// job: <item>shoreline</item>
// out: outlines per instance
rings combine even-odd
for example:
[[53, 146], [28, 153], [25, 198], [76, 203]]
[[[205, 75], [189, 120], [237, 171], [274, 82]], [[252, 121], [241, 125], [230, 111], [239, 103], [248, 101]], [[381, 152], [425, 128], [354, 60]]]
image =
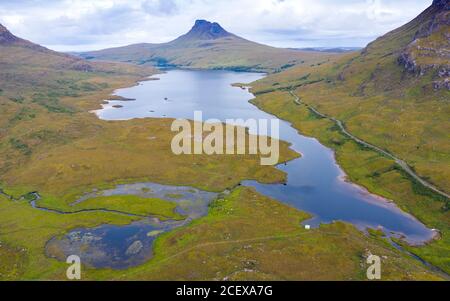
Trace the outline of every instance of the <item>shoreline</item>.
[[[367, 200], [363, 201], [377, 205], [381, 205], [388, 209], [397, 211], [407, 217], [424, 225], [428, 229], [434, 233], [432, 238], [420, 244], [412, 244], [407, 242], [408, 245], [413, 246], [424, 246], [433, 242], [441, 239], [441, 232], [439, 229], [431, 228], [424, 222], [418, 218], [411, 212], [403, 208], [395, 201], [371, 191], [368, 187], [361, 183], [352, 180], [351, 178], [339, 162], [338, 157], [334, 149], [325, 145], [316, 137], [304, 134], [289, 121], [281, 118], [276, 113], [264, 110], [253, 101], [257, 98], [257, 95], [253, 94], [249, 88], [249, 92], [254, 95], [254, 99], [249, 102], [262, 111], [272, 115], [283, 121], [288, 123], [299, 135], [313, 139], [331, 152], [332, 157], [335, 165], [340, 170], [341, 174], [337, 178], [343, 183], [349, 184], [359, 191], [365, 198], [369, 196], [380, 201], [377, 203]], [[301, 104], [295, 99], [295, 103], [299, 105]], [[350, 223], [351, 224], [358, 228], [358, 225]], [[299, 152], [295, 150], [291, 148], [294, 152]], [[251, 84], [246, 86], [251, 87]]]

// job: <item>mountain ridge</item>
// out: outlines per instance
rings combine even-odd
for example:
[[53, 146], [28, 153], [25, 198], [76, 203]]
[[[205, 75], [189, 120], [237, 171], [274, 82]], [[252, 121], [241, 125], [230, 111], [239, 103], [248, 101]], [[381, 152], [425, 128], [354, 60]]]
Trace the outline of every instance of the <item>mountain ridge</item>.
[[415, 19], [400, 29], [407, 28], [409, 25], [413, 34], [412, 38], [404, 45], [402, 45], [398, 59], [398, 63], [403, 66], [405, 70], [418, 76], [422, 77], [431, 72], [437, 75], [433, 83], [434, 89], [446, 89], [450, 90], [450, 36], [449, 32], [450, 22], [450, 1], [435, 0], [432, 5]]
[[[24, 58], [24, 61], [18, 60], [17, 61], [18, 64], [22, 64], [33, 59], [29, 56], [34, 52], [40, 53], [40, 55], [46, 55], [54, 58], [54, 61], [57, 63], [53, 66], [58, 66], [63, 69], [67, 68], [72, 70], [79, 71], [89, 72], [93, 70], [93, 64], [79, 57], [72, 55], [51, 50], [45, 47], [27, 40], [18, 37], [10, 32], [4, 25], [0, 24], [0, 45], [5, 53], [11, 48], [19, 48], [24, 49], [23, 51], [27, 51], [27, 48], [30, 52], [29, 55]], [[51, 64], [53, 62], [50, 61], [47, 63]], [[21, 51], [18, 51], [18, 55], [21, 52]]]
[[62, 85], [56, 83], [66, 77], [72, 80], [71, 76], [76, 74], [80, 77], [91, 76], [86, 73], [105, 73], [114, 74], [127, 73], [129, 68], [135, 72], [137, 68], [133, 66], [124, 66], [113, 63], [91, 62], [77, 56], [72, 55], [55, 51], [16, 36], [7, 29], [4, 25], [0, 24], [0, 67], [0, 89], [0, 95], [10, 95], [14, 97], [22, 91], [45, 89]]
[[210, 22], [206, 20], [200, 19], [196, 20], [194, 25], [189, 32], [172, 41], [171, 43], [181, 42], [181, 41], [194, 39], [199, 40], [213, 40], [221, 38], [230, 37], [237, 37], [224, 29], [219, 23], [215, 22]]
[[64, 56], [66, 54], [55, 52], [40, 45], [36, 44], [24, 39], [18, 37], [11, 33], [5, 26], [0, 23], [0, 46], [13, 46], [30, 48], [31, 49], [42, 52], [46, 52], [50, 53], [50, 52]]
[[450, 152], [448, 142], [448, 122], [450, 87], [450, 34], [448, 1], [435, 1], [430, 7], [408, 23], [380, 37], [371, 43], [359, 53], [351, 53], [334, 59], [318, 67], [298, 66], [262, 80], [255, 87], [254, 92], [260, 94], [272, 91], [275, 82], [279, 90], [295, 89], [303, 101], [327, 115], [342, 121], [346, 128], [356, 136], [370, 143], [397, 155], [409, 163], [424, 178], [428, 178], [442, 190], [448, 193], [448, 181], [450, 174], [448, 159], [440, 154]]
[[12, 43], [18, 40], [18, 38], [12, 34], [9, 30], [0, 23], [0, 44], [3, 44]]
[[432, 6], [438, 7], [439, 8], [450, 9], [450, 2], [447, 0], [433, 0]]

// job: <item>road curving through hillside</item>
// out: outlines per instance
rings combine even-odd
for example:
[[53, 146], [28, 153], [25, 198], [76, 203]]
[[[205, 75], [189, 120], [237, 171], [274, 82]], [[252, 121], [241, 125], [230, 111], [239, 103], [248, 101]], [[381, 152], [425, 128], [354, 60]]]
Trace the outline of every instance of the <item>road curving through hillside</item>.
[[411, 167], [407, 163], [401, 159], [377, 146], [369, 143], [355, 136], [348, 131], [345, 127], [343, 122], [335, 118], [322, 113], [310, 105], [300, 101], [300, 97], [292, 91], [288, 92], [295, 98], [294, 102], [298, 105], [304, 105], [310, 110], [320, 117], [328, 119], [334, 122], [340, 129], [343, 134], [357, 143], [373, 150], [389, 158], [394, 160], [397, 165], [405, 172], [415, 180], [425, 187], [440, 195], [450, 201], [450, 195], [431, 184], [423, 179], [413, 171]]

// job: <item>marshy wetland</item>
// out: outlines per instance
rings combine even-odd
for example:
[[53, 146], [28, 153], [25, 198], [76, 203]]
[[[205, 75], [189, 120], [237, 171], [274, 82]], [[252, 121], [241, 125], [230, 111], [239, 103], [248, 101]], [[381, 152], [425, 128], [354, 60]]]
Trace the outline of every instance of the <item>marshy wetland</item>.
[[171, 219], [164, 219], [150, 216], [140, 221], [125, 226], [104, 225], [91, 229], [82, 228], [73, 230], [61, 237], [55, 237], [46, 244], [46, 252], [49, 256], [64, 261], [69, 255], [78, 254], [83, 263], [96, 268], [103, 268], [124, 269], [144, 263], [152, 257], [152, 248], [154, 240], [160, 235], [164, 233], [187, 224], [193, 220], [206, 215], [208, 211], [208, 205], [217, 197], [217, 193], [207, 192], [190, 187], [183, 187], [163, 185], [153, 183], [122, 184], [113, 189], [89, 193], [75, 201], [72, 205], [77, 205], [94, 198], [101, 197], [124, 196], [128, 195], [137, 196], [148, 199], [153, 198], [163, 199], [176, 203], [175, 211], [181, 216], [177, 220]]

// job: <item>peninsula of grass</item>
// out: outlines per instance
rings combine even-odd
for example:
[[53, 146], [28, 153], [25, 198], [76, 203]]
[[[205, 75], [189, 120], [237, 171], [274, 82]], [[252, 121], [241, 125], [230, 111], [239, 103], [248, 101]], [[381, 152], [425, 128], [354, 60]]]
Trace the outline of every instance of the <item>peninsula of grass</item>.
[[156, 198], [147, 198], [131, 195], [119, 195], [117, 196], [104, 196], [92, 198], [84, 201], [74, 206], [74, 210], [86, 209], [88, 210], [103, 209], [117, 211], [125, 210], [124, 212], [135, 215], [146, 216], [154, 216], [164, 220], [170, 219], [175, 220], [181, 220], [185, 218], [183, 216], [175, 212], [177, 205], [177, 203]]

